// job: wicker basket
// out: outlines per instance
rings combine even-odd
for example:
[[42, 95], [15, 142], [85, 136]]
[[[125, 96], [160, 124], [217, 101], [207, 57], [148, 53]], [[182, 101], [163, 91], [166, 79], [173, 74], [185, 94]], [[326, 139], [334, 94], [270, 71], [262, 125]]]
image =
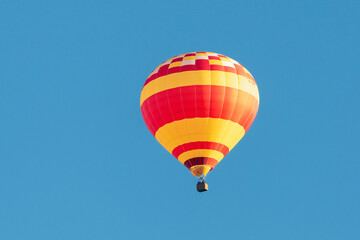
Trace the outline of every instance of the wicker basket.
[[201, 183], [200, 181], [197, 185], [197, 191], [200, 192], [208, 191], [208, 184], [204, 182]]

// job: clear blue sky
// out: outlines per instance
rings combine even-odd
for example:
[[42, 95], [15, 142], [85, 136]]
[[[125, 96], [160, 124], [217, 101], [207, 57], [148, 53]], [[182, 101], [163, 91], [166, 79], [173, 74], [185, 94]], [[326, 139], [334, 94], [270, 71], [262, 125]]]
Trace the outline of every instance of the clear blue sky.
[[[209, 0], [163, 1], [27, 1], [1, 0], [0, 6], [0, 239], [8, 240], [119, 239], [176, 239], [317, 240], [360, 240], [360, 182], [359, 125], [360, 5], [357, 1], [213, 1]], [[261, 99], [258, 115], [248, 133], [207, 178], [211, 191], [200, 194], [195, 190], [196, 179], [155, 140], [144, 124], [139, 107], [140, 92], [148, 74], [161, 62], [173, 56], [192, 51], [209, 51], [224, 54], [240, 62], [252, 73], [258, 83]]]

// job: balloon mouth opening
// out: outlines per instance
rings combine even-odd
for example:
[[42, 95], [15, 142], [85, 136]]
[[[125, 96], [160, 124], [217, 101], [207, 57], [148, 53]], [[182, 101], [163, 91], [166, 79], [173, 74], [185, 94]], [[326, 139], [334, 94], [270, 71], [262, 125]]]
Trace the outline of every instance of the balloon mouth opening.
[[195, 165], [190, 168], [191, 173], [196, 177], [199, 178], [205, 178], [207, 174], [210, 170], [212, 170], [213, 167], [209, 165]]

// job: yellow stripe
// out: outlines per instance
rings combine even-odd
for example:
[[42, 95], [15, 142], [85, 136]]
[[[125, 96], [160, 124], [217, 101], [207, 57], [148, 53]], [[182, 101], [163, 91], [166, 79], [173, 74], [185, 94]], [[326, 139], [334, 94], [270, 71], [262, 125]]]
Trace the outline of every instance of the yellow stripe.
[[215, 142], [226, 145], [230, 151], [244, 135], [245, 131], [243, 127], [237, 123], [227, 120], [215, 118], [194, 118], [190, 119], [184, 119], [179, 121], [175, 121], [165, 125], [156, 132], [155, 137], [171, 154], [173, 149], [178, 146], [186, 143], [200, 141], [204, 141]]
[[169, 89], [186, 86], [199, 85], [209, 85], [224, 86], [238, 89], [248, 93], [253, 96], [259, 101], [259, 94], [257, 85], [253, 81], [248, 78], [230, 72], [202, 70], [195, 71], [188, 71], [175, 73], [163, 76], [156, 79], [148, 83], [143, 89], [141, 94], [140, 103], [141, 106], [145, 100], [151, 96], [162, 91]]
[[221, 61], [224, 61], [231, 62], [228, 58], [224, 57], [220, 57]]
[[218, 60], [212, 60], [214, 59], [210, 60], [209, 59], [209, 64], [212, 65], [221, 65], [222, 67], [222, 64], [223, 66], [222, 61]]
[[188, 60], [195, 60], [196, 58], [196, 56], [185, 56], [183, 59], [183, 61]]
[[178, 160], [183, 164], [186, 160], [197, 157], [207, 157], [215, 159], [219, 162], [224, 157], [223, 153], [220, 152], [215, 150], [207, 149], [198, 149], [194, 150], [191, 150], [183, 153], [179, 155]]
[[169, 69], [175, 67], [181, 66], [181, 61], [177, 61], [179, 62], [174, 62], [169, 65]]

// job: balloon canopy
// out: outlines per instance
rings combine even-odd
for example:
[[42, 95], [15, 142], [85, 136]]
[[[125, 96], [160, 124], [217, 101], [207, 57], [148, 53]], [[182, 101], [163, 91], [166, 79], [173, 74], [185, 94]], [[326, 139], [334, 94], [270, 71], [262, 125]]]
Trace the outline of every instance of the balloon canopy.
[[140, 104], [143, 117], [148, 128], [154, 137], [176, 158], [191, 171], [193, 175], [198, 177], [207, 175], [239, 141], [249, 129], [256, 116], [259, 105], [259, 94], [257, 84], [249, 71], [236, 61], [223, 55], [209, 52], [192, 52], [174, 57], [162, 63], [148, 76], [141, 93]]

